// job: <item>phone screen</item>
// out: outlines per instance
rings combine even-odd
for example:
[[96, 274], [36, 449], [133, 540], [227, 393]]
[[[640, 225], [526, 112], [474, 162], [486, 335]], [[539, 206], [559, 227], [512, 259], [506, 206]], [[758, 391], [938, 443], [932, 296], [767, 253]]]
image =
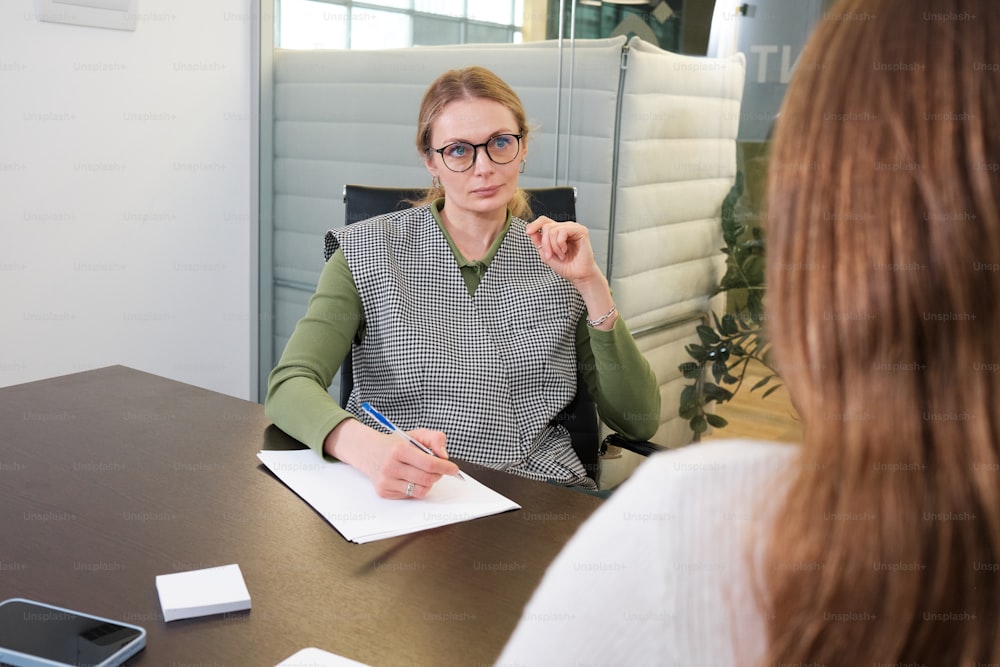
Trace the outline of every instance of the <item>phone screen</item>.
[[143, 635], [143, 631], [139, 628], [67, 610], [21, 600], [11, 600], [0, 604], [0, 654], [6, 649], [74, 666], [91, 666], [100, 664]]

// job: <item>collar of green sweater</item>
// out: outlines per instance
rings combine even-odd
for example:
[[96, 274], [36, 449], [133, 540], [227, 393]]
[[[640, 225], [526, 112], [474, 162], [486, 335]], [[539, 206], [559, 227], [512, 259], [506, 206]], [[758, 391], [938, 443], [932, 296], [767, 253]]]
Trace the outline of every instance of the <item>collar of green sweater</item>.
[[481, 274], [488, 267], [498, 250], [510, 227], [511, 219], [511, 214], [509, 210], [502, 230], [481, 259], [472, 261], [466, 259], [459, 250], [444, 225], [440, 215], [446, 199], [442, 197], [437, 199], [431, 203], [430, 209], [439, 228], [447, 241], [459, 267], [463, 269], [470, 268]]

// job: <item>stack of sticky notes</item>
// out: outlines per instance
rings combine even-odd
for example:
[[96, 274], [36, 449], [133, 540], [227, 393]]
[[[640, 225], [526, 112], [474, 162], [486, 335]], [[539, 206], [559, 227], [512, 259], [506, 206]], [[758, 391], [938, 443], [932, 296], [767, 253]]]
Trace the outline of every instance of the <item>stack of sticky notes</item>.
[[250, 609], [251, 603], [250, 596], [238, 564], [233, 564], [218, 567], [161, 575], [156, 576], [156, 584], [164, 620], [168, 621]]

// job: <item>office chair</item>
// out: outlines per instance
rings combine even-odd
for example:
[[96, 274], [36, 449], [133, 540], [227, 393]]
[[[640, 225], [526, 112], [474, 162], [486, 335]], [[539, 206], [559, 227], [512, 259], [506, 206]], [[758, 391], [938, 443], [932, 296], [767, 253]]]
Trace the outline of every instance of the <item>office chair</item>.
[[[588, 391], [585, 382], [579, 377], [576, 397], [553, 421], [564, 426], [570, 434], [573, 446], [589, 477], [596, 480], [600, 457], [610, 444], [646, 456], [660, 449], [652, 443], [629, 440], [617, 434], [611, 434], [601, 442], [600, 426], [595, 403]], [[412, 207], [411, 202], [421, 199], [426, 191], [421, 189], [349, 185], [344, 185], [345, 223], [350, 224], [382, 214]], [[545, 215], [558, 222], [575, 220], [575, 187], [564, 186], [548, 188], [525, 189], [532, 212], [536, 216]], [[340, 370], [341, 383], [340, 392], [341, 405], [346, 405], [353, 383], [352, 354], [348, 354]]]

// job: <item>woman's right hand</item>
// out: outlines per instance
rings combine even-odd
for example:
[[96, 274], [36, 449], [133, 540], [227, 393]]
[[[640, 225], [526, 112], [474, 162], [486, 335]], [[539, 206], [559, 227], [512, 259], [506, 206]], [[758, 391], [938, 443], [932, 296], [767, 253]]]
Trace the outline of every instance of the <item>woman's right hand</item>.
[[[417, 429], [407, 432], [416, 440], [435, 452], [436, 457], [426, 454], [397, 436], [379, 432], [354, 419], [345, 419], [328, 434], [324, 442], [324, 452], [362, 471], [371, 481], [378, 495], [390, 499], [424, 498], [434, 484], [444, 475], [455, 475], [459, 468], [447, 459], [446, 436], [443, 432], [426, 429]], [[411, 482], [413, 486], [409, 497], [406, 493]]]

